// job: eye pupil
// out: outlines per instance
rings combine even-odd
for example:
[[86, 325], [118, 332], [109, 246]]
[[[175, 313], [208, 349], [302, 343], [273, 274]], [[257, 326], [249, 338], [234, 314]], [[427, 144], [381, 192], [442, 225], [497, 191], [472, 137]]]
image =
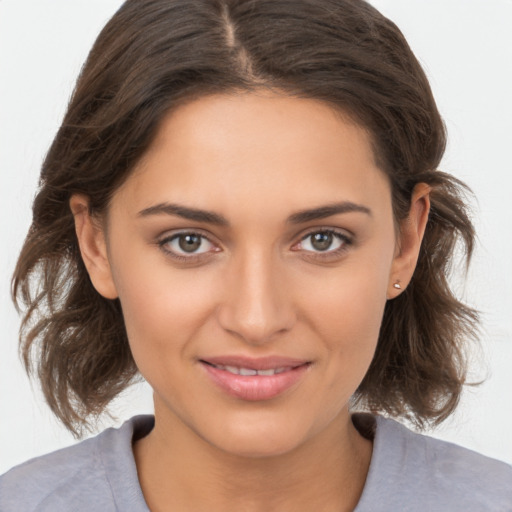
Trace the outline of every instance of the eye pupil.
[[193, 252], [197, 250], [201, 245], [201, 237], [196, 235], [189, 234], [187, 235], [183, 235], [179, 237], [179, 246], [183, 251], [188, 252]]
[[330, 233], [317, 233], [312, 236], [312, 244], [317, 250], [322, 251], [329, 249], [332, 244], [333, 235]]

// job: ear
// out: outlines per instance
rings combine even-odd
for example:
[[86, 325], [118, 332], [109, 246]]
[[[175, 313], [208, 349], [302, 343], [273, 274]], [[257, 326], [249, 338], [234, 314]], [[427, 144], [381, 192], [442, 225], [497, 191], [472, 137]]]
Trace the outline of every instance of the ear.
[[415, 186], [412, 195], [410, 208], [408, 216], [400, 223], [400, 231], [397, 238], [397, 244], [391, 270], [387, 296], [388, 300], [394, 298], [400, 294], [406, 288], [410, 281], [415, 270], [423, 237], [428, 220], [430, 205], [430, 199], [431, 187], [424, 183], [420, 183]]
[[89, 198], [80, 194], [73, 194], [70, 200], [70, 208], [74, 217], [76, 233], [82, 258], [94, 287], [102, 296], [108, 299], [116, 299], [118, 295], [112, 276], [110, 264], [108, 258], [106, 239], [104, 229], [98, 219], [93, 217], [90, 212]]

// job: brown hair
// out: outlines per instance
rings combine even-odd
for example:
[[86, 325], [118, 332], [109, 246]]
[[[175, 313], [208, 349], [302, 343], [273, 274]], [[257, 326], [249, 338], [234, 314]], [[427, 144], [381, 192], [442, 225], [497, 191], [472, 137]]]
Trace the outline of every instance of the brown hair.
[[13, 298], [26, 306], [20, 335], [21, 349], [28, 372], [36, 370], [50, 408], [75, 435], [139, 375], [129, 348], [119, 301], [105, 299], [94, 290], [81, 258], [69, 205], [71, 193], [88, 195], [92, 213], [106, 212], [110, 198], [146, 151], [166, 113], [186, 101], [212, 93], [271, 88], [293, 95], [324, 101], [350, 115], [370, 132], [379, 166], [390, 178], [396, 222], [407, 217], [413, 187], [420, 182], [432, 185], [431, 212], [416, 271], [409, 286], [398, 298], [387, 303], [375, 357], [353, 400], [368, 409], [410, 419], [419, 425], [443, 421], [455, 408], [465, 379], [464, 342], [475, 333], [476, 313], [455, 298], [447, 281], [457, 241], [461, 239], [468, 264], [474, 241], [473, 228], [466, 211], [463, 183], [437, 169], [445, 148], [445, 131], [426, 77], [398, 28], [363, 0], [127, 0], [101, 32], [83, 68], [64, 119], [43, 164], [39, 190], [33, 205], [33, 221], [13, 276]]

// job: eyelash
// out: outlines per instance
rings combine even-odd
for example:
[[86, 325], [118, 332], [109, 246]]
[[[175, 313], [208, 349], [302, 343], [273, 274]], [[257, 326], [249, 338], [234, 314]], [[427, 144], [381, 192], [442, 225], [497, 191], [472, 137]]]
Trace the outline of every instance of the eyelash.
[[168, 255], [172, 258], [176, 260], [189, 263], [193, 263], [198, 260], [204, 258], [207, 253], [193, 254], [188, 255], [190, 256], [183, 256], [177, 253], [166, 248], [166, 245], [173, 241], [185, 236], [195, 236], [208, 241], [210, 244], [215, 245], [210, 239], [209, 237], [202, 233], [194, 231], [181, 231], [183, 232], [176, 233], [166, 237], [158, 241], [159, 247]]
[[[316, 259], [334, 259], [348, 250], [349, 246], [353, 244], [353, 239], [343, 232], [330, 228], [318, 228], [307, 233], [300, 239], [300, 243], [306, 240], [310, 237], [316, 234], [321, 234], [332, 235], [343, 243], [338, 249], [327, 251], [307, 251], [309, 257]], [[204, 253], [192, 254], [185, 256], [179, 254], [166, 248], [167, 244], [184, 236], [195, 236], [208, 241], [211, 244], [215, 245], [208, 236], [202, 233], [194, 231], [185, 231], [173, 234], [162, 239], [157, 242], [158, 246], [168, 255], [174, 259], [184, 262], [193, 263], [205, 257], [210, 251]]]
[[325, 251], [307, 251], [307, 256], [318, 260], [330, 260], [335, 259], [345, 253], [353, 243], [353, 239], [343, 232], [330, 228], [318, 228], [308, 232], [301, 238], [300, 243], [306, 240], [313, 235], [318, 234], [331, 235], [341, 241], [342, 245], [337, 249]]

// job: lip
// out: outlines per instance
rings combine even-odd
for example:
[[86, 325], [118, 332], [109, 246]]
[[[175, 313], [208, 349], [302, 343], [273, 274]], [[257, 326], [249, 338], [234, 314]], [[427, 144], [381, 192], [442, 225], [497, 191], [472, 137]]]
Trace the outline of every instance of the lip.
[[[260, 358], [250, 358], [238, 356], [222, 356], [203, 359], [199, 361], [206, 374], [217, 387], [230, 396], [247, 401], [260, 401], [269, 400], [278, 396], [295, 386], [302, 380], [311, 366], [311, 362], [304, 360], [275, 356]], [[272, 375], [260, 375], [250, 376], [238, 375], [215, 366], [232, 366], [257, 370], [281, 369], [286, 368], [283, 372]]]
[[302, 359], [292, 358], [280, 356], [270, 356], [258, 358], [254, 358], [243, 356], [229, 355], [204, 358], [200, 360], [218, 366], [234, 366], [242, 368], [249, 368], [257, 370], [265, 370], [286, 367], [290, 367], [294, 368], [308, 363], [309, 361]]

